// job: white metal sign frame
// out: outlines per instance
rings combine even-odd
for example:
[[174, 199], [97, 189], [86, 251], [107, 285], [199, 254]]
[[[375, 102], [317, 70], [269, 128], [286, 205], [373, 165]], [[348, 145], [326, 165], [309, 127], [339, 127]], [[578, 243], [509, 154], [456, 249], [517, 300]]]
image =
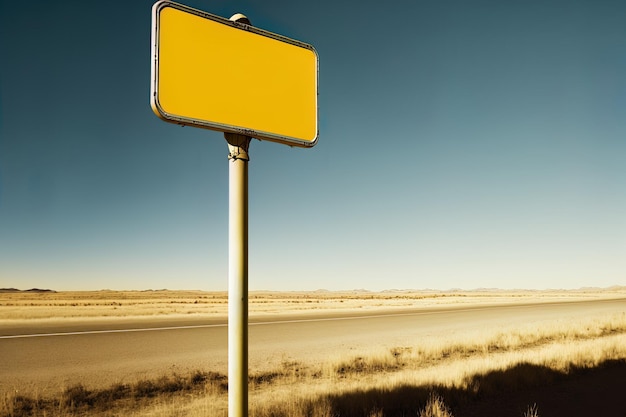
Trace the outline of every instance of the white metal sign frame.
[[[161, 119], [172, 123], [209, 129], [223, 132], [243, 135], [262, 140], [266, 140], [299, 147], [311, 147], [316, 144], [319, 136], [317, 101], [318, 97], [319, 67], [319, 57], [315, 48], [311, 45], [243, 23], [231, 20], [167, 0], [159, 0], [152, 7], [151, 76], [151, 86], [150, 99], [153, 110]], [[188, 115], [171, 113], [165, 110], [159, 99], [159, 80], [160, 50], [161, 12], [168, 7], [206, 19], [234, 28], [248, 32], [311, 51], [315, 57], [315, 75], [314, 86], [315, 92], [313, 97], [315, 110], [315, 132], [313, 137], [295, 137], [269, 131], [264, 131], [252, 126], [240, 126], [223, 123], [217, 120], [207, 120], [190, 117]], [[250, 71], [254, 71], [254, 64], [244, 64], [252, 66]], [[233, 61], [237, 61], [237, 58], [233, 57]]]

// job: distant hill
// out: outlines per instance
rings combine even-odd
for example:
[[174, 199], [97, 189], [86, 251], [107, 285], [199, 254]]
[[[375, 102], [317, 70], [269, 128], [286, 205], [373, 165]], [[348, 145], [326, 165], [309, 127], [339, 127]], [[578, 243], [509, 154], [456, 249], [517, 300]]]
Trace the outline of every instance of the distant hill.
[[22, 292], [37, 293], [55, 293], [58, 292], [53, 290], [47, 289], [42, 289], [34, 288], [26, 290], [21, 290], [14, 288], [0, 288], [0, 293], [18, 293]]

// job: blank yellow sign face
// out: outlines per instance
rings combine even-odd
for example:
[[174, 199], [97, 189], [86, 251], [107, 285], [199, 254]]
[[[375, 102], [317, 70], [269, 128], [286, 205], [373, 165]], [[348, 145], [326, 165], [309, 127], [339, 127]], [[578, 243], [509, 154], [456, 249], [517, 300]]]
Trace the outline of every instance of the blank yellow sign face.
[[238, 134], [297, 146], [310, 147], [316, 143], [318, 136], [317, 111], [318, 55], [312, 46], [168, 1], [158, 1], [153, 7], [152, 48], [152, 79], [151, 104], [154, 111], [160, 118], [171, 122]]

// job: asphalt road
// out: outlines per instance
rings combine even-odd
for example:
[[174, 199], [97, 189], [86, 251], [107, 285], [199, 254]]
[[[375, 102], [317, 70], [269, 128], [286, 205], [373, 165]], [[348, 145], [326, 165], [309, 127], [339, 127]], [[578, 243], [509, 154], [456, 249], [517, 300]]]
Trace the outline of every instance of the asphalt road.
[[[129, 382], [142, 378], [152, 378], [172, 372], [182, 372], [199, 369], [227, 372], [227, 324], [225, 320], [196, 317], [190, 318], [115, 320], [99, 320], [28, 326], [0, 324], [0, 393], [11, 391], [46, 393], [79, 383], [91, 386], [108, 386], [114, 383]], [[355, 312], [334, 315], [324, 314], [251, 318], [249, 332], [250, 373], [269, 369], [285, 361], [315, 362], [325, 358], [353, 353], [376, 346], [390, 347], [413, 346], [430, 337], [482, 329], [561, 318], [580, 318], [600, 313], [626, 312], [626, 299], [535, 304], [478, 306]]]

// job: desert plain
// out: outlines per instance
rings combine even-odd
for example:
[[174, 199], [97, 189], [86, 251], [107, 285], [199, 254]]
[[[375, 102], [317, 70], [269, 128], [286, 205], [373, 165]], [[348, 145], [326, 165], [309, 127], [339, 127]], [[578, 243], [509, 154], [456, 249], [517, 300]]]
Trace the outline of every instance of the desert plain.
[[[250, 416], [354, 416], [375, 417], [409, 415], [473, 416], [590, 415], [626, 416], [622, 382], [626, 380], [626, 287], [603, 289], [532, 291], [469, 290], [439, 291], [251, 292], [249, 298], [250, 320]], [[70, 292], [4, 290], [0, 295], [0, 416], [47, 415], [227, 415], [227, 293], [221, 292], [187, 291], [114, 291]]]

